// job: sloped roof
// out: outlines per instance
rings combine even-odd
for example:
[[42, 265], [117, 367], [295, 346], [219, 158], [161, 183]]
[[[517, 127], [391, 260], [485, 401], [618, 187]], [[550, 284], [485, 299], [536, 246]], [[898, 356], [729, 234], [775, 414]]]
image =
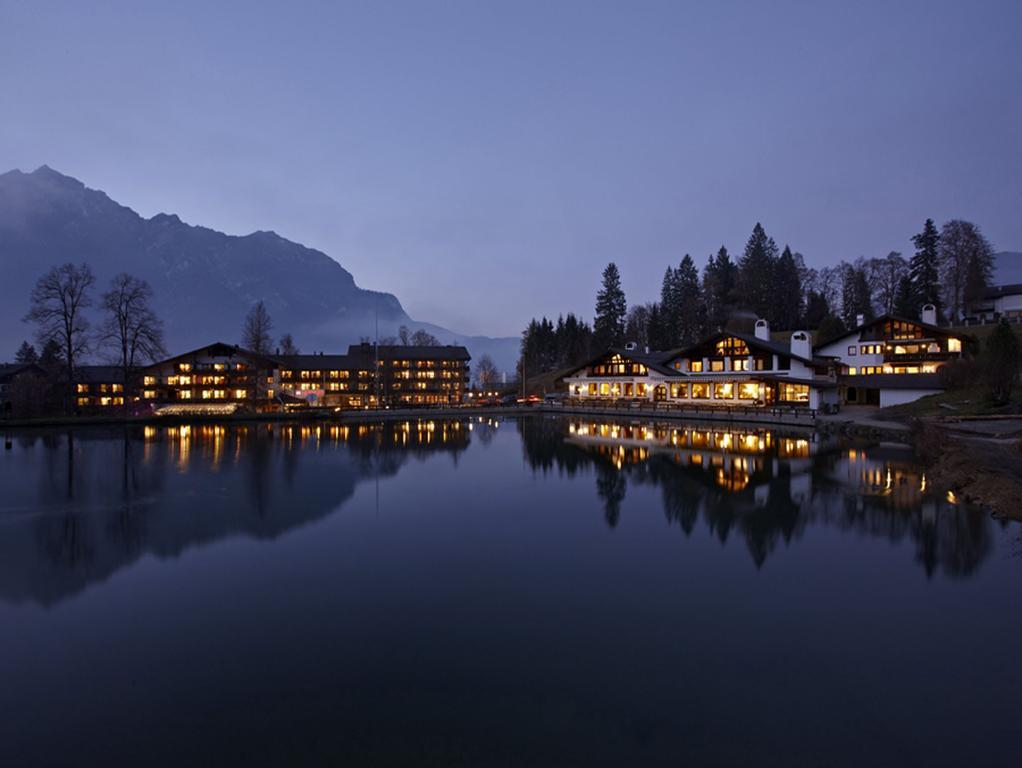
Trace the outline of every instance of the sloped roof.
[[668, 376], [682, 376], [682, 373], [666, 365], [670, 352], [643, 352], [616, 347], [612, 347], [575, 367], [566, 372], [561, 378], [567, 378], [584, 369], [599, 362], [608, 356], [617, 354], [624, 358], [645, 366], [649, 369]]
[[124, 373], [122, 367], [115, 365], [83, 365], [75, 368], [75, 381], [81, 383], [124, 383]]
[[23, 372], [30, 370], [34, 370], [37, 374], [42, 375], [46, 374], [45, 370], [35, 363], [4, 363], [0, 365], [0, 379], [9, 379]]
[[664, 359], [665, 363], [675, 359], [688, 356], [692, 352], [706, 345], [715, 343], [722, 338], [733, 337], [739, 339], [747, 344], [750, 348], [798, 360], [809, 365], [829, 365], [831, 360], [819, 357], [808, 358], [792, 353], [789, 344], [762, 339], [746, 333], [727, 330], [721, 330], [703, 338], [698, 342], [688, 347], [670, 352], [668, 357]]
[[817, 344], [816, 348], [830, 345], [852, 336], [859, 334], [865, 329], [870, 328], [885, 322], [894, 321], [916, 325], [920, 327], [925, 331], [931, 333], [933, 338], [940, 337], [942, 338], [959, 335], [947, 329], [915, 320], [892, 314], [884, 314], [853, 329]]
[[240, 356], [260, 363], [269, 368], [278, 367], [279, 363], [272, 357], [244, 349], [239, 346], [217, 341], [199, 348], [164, 359], [146, 367], [151, 368], [182, 360], [186, 360], [201, 354], [212, 356], [223, 356], [227, 357]]
[[1010, 295], [1022, 295], [1022, 284], [1008, 284], [1004, 285], [992, 286], [982, 294], [984, 299], [995, 299]]

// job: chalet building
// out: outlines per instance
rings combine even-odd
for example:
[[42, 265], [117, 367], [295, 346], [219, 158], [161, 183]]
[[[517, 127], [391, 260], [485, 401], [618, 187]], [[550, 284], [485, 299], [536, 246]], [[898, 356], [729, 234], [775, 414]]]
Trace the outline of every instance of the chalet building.
[[14, 364], [0, 364], [0, 418], [19, 418], [37, 415], [43, 411], [51, 389], [50, 381], [45, 369], [34, 363], [18, 363]]
[[836, 400], [836, 381], [833, 362], [813, 355], [809, 332], [795, 331], [788, 345], [771, 341], [767, 321], [758, 320], [753, 335], [722, 330], [687, 349], [660, 353], [638, 352], [632, 348], [609, 350], [565, 376], [570, 397], [585, 400], [619, 400], [699, 406], [737, 407], [795, 406], [815, 409]]
[[181, 412], [225, 412], [234, 408], [265, 410], [272, 407], [279, 390], [279, 363], [275, 359], [220, 342], [212, 344], [168, 359], [142, 369], [140, 388], [142, 400], [162, 405], [189, 406]]
[[887, 314], [867, 323], [860, 317], [855, 329], [818, 347], [815, 354], [835, 361], [839, 368], [839, 395], [842, 403], [888, 406], [911, 402], [924, 396], [937, 393], [944, 389], [938, 374], [939, 367], [962, 356], [962, 340], [949, 331], [936, 327], [936, 311], [932, 304], [923, 307], [922, 320], [912, 320]]

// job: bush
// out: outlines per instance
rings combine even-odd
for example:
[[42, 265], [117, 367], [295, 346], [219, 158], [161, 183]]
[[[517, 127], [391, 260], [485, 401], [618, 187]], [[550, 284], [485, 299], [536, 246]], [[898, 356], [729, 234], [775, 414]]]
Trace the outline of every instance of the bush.
[[983, 367], [984, 377], [990, 389], [991, 396], [995, 403], [1004, 404], [1010, 400], [1012, 390], [1019, 376], [1019, 341], [1007, 320], [1001, 319], [986, 341], [983, 357]]
[[953, 391], [967, 390], [979, 384], [981, 377], [980, 365], [973, 359], [960, 359], [950, 361], [939, 368], [938, 372], [942, 385], [946, 390]]

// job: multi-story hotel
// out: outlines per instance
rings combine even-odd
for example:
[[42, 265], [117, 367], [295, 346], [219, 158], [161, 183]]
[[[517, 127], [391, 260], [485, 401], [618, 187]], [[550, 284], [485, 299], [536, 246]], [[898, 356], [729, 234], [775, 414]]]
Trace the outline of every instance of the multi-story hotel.
[[265, 410], [272, 407], [279, 388], [278, 375], [279, 364], [276, 360], [221, 342], [216, 343], [168, 359], [142, 369], [140, 387], [142, 400], [158, 404], [201, 406], [189, 410], [201, 411], [203, 407], [210, 412], [224, 412], [241, 407], [253, 410]]
[[633, 348], [612, 349], [574, 370], [564, 378], [570, 397], [585, 400], [626, 400], [694, 406], [747, 407], [787, 406], [819, 408], [825, 403], [836, 402], [835, 363], [813, 354], [809, 332], [793, 332], [789, 345], [771, 341], [767, 321], [758, 320], [753, 335], [721, 330], [688, 349], [657, 353], [640, 352]]
[[322, 407], [357, 408], [383, 406], [450, 405], [461, 403], [468, 381], [470, 355], [464, 346], [403, 346], [362, 343], [350, 346], [346, 355], [296, 355], [279, 357], [280, 373], [280, 391], [299, 402]]
[[839, 389], [842, 403], [877, 405], [884, 407], [913, 401], [944, 390], [938, 371], [939, 367], [962, 356], [962, 338], [936, 326], [936, 311], [932, 304], [923, 307], [922, 320], [915, 321], [887, 314], [867, 323], [860, 317], [856, 328], [817, 347], [816, 354], [835, 361], [839, 367]]

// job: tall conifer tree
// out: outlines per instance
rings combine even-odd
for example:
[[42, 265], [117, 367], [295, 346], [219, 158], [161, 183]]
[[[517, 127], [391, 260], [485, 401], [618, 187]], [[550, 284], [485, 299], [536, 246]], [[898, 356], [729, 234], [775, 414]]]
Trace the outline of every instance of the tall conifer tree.
[[594, 339], [599, 350], [621, 345], [624, 339], [625, 321], [627, 306], [625, 295], [621, 286], [619, 270], [612, 261], [603, 271], [602, 286], [597, 295], [594, 323]]

